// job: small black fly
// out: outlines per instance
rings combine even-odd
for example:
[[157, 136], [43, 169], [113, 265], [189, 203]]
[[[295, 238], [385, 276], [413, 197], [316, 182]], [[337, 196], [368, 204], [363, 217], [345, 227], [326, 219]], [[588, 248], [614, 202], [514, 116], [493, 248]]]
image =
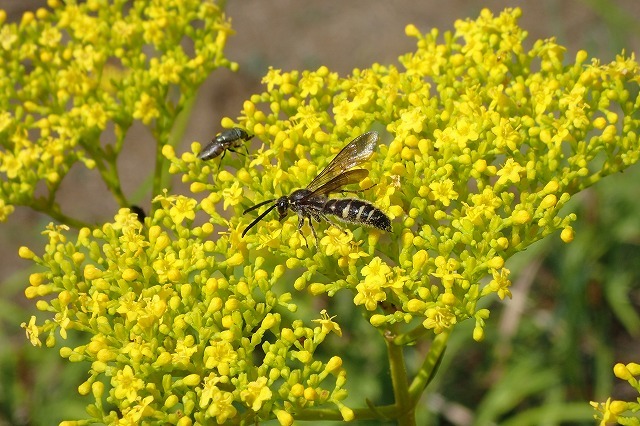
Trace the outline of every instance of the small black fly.
[[336, 225], [328, 216], [332, 216], [341, 221], [373, 227], [387, 231], [391, 231], [391, 222], [388, 216], [369, 202], [353, 198], [328, 199], [328, 195], [332, 193], [361, 192], [340, 189], [346, 185], [360, 182], [369, 174], [368, 170], [352, 168], [366, 161], [372, 156], [378, 140], [378, 133], [371, 131], [357, 137], [344, 147], [328, 165], [303, 189], [296, 190], [289, 195], [284, 195], [277, 199], [268, 200], [255, 205], [244, 211], [243, 215], [273, 201], [275, 203], [256, 218], [243, 232], [242, 237], [273, 209], [277, 209], [280, 221], [284, 220], [287, 216], [289, 209], [298, 214], [299, 219], [298, 228], [299, 232], [307, 219], [317, 242], [318, 238], [312, 220], [318, 222], [325, 221]]
[[138, 221], [144, 224], [144, 221], [146, 217], [146, 215], [142, 207], [135, 205], [131, 205], [129, 208], [131, 213], [133, 213], [137, 215], [137, 217]]
[[234, 152], [238, 152], [237, 149], [244, 145], [243, 144], [253, 138], [253, 135], [249, 135], [245, 130], [235, 127], [233, 128], [222, 132], [217, 136], [198, 154], [198, 158], [202, 160], [209, 160], [222, 155], [222, 159], [228, 150]]

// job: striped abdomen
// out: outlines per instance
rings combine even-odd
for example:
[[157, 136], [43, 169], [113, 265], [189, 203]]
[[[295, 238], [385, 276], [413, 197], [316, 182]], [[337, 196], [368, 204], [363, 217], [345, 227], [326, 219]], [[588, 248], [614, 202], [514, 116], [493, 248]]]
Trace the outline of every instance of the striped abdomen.
[[331, 199], [326, 202], [321, 213], [334, 215], [339, 219], [346, 222], [361, 224], [387, 231], [391, 231], [391, 221], [383, 212], [368, 202], [357, 199]]

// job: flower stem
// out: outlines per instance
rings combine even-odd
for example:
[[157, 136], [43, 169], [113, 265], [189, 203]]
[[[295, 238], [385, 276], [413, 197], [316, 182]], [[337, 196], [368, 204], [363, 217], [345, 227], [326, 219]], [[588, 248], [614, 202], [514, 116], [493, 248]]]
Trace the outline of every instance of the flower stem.
[[418, 373], [409, 387], [408, 391], [410, 395], [412, 407], [416, 405], [418, 402], [424, 390], [435, 374], [442, 358], [449, 337], [452, 330], [450, 328], [436, 336], [422, 365]]
[[415, 425], [415, 407], [412, 403], [409, 392], [409, 385], [404, 358], [403, 347], [394, 343], [394, 336], [388, 334], [385, 338], [385, 342], [387, 346], [390, 366], [390, 370], [397, 414], [398, 425]]

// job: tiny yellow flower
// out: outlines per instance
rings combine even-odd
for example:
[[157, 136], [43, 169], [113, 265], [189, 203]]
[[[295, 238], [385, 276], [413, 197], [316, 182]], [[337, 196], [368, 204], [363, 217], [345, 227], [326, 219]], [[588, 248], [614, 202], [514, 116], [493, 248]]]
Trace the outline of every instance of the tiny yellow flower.
[[245, 388], [240, 393], [241, 400], [253, 411], [259, 411], [264, 402], [270, 400], [272, 397], [272, 393], [267, 384], [267, 377], [260, 377], [255, 381], [248, 383]]
[[175, 350], [172, 355], [172, 362], [175, 364], [179, 364], [186, 365], [190, 364], [192, 355], [197, 352], [198, 348], [194, 343], [194, 340], [192, 336], [188, 336], [182, 339], [178, 339]]
[[27, 324], [23, 322], [20, 326], [25, 329], [27, 338], [28, 338], [33, 346], [41, 346], [42, 344], [39, 338], [39, 329], [35, 323], [36, 321], [36, 317], [32, 315], [29, 322], [27, 326]]
[[424, 327], [428, 329], [433, 329], [436, 334], [439, 334], [448, 329], [457, 323], [456, 316], [446, 307], [438, 307], [434, 308], [430, 308], [425, 312], [427, 317], [423, 322]]
[[7, 51], [11, 50], [11, 49], [14, 44], [18, 39], [18, 35], [16, 33], [16, 28], [14, 25], [10, 25], [4, 24], [0, 30], [0, 47]]
[[195, 209], [198, 202], [194, 199], [183, 196], [176, 196], [174, 204], [170, 209], [169, 214], [176, 224], [181, 224], [185, 219], [189, 220], [193, 220], [195, 217]]
[[438, 256], [435, 260], [436, 270], [432, 275], [440, 278], [444, 287], [447, 288], [451, 288], [455, 280], [462, 278], [461, 274], [457, 273], [457, 268], [459, 267], [459, 263], [454, 259], [446, 259], [442, 256]]
[[386, 294], [376, 282], [370, 282], [367, 281], [359, 283], [356, 287], [357, 293], [354, 299], [354, 305], [364, 305], [367, 310], [372, 311], [376, 309], [379, 302], [386, 300]]
[[133, 402], [137, 397], [137, 391], [141, 390], [144, 386], [144, 382], [134, 374], [133, 370], [130, 365], [125, 365], [123, 369], [117, 371], [116, 375], [111, 379], [111, 383], [114, 388], [114, 396], [118, 399], [126, 399], [130, 402]]
[[224, 201], [224, 206], [222, 207], [226, 210], [230, 206], [234, 206], [238, 204], [241, 200], [243, 195], [243, 190], [238, 181], [236, 180], [231, 187], [223, 189], [222, 193]]
[[299, 86], [301, 89], [300, 97], [304, 98], [310, 95], [315, 96], [323, 85], [323, 78], [312, 72], [305, 72], [299, 82]]
[[511, 298], [512, 296], [511, 292], [509, 288], [511, 286], [511, 282], [509, 279], [510, 269], [503, 268], [498, 271], [492, 271], [493, 278], [488, 285], [492, 292], [496, 292], [501, 300], [507, 297]]
[[219, 387], [208, 385], [203, 392], [203, 397], [206, 393], [206, 398], [202, 397], [207, 401], [206, 405], [210, 401], [206, 410], [206, 415], [216, 419], [217, 424], [224, 424], [229, 419], [234, 417], [237, 412], [236, 408], [233, 406], [234, 398], [232, 393], [220, 390]]
[[234, 362], [238, 356], [232, 345], [226, 341], [213, 341], [204, 349], [204, 357], [205, 367], [209, 369], [216, 368], [220, 369], [221, 364], [227, 364]]
[[338, 323], [334, 322], [333, 319], [337, 316], [329, 316], [326, 310], [323, 309], [321, 312], [321, 318], [312, 320], [313, 322], [317, 322], [321, 325], [322, 333], [326, 335], [327, 334], [333, 331], [340, 337], [342, 336], [342, 332], [340, 327]]
[[350, 230], [344, 232], [340, 229], [334, 226], [325, 231], [325, 236], [320, 241], [320, 245], [324, 247], [324, 251], [327, 256], [331, 256], [336, 253], [341, 256], [348, 256], [351, 251], [351, 244], [353, 236]]
[[496, 186], [503, 185], [509, 183], [516, 183], [520, 182], [521, 174], [527, 170], [513, 159], [509, 158], [505, 163], [502, 168], [498, 170], [497, 174], [499, 177], [498, 181], [496, 182]]
[[449, 206], [452, 200], [457, 199], [459, 194], [454, 190], [454, 182], [450, 179], [446, 179], [441, 182], [433, 182], [428, 185], [431, 190], [429, 194], [429, 198], [440, 202], [445, 206]]
[[73, 54], [74, 60], [76, 65], [86, 72], [92, 72], [94, 69], [94, 61], [96, 54], [92, 45], [87, 45], [83, 46], [79, 46], [74, 49]]
[[361, 273], [365, 278], [368, 283], [379, 286], [384, 285], [387, 281], [387, 275], [391, 272], [391, 268], [385, 263], [384, 263], [380, 257], [376, 257], [370, 261], [370, 263], [362, 268]]
[[160, 117], [160, 112], [156, 104], [156, 100], [150, 96], [146, 92], [142, 92], [139, 100], [135, 102], [134, 107], [133, 118], [140, 120], [147, 126], [153, 119]]
[[183, 70], [183, 65], [178, 63], [173, 57], [164, 57], [161, 63], [157, 58], [152, 58], [150, 62], [150, 68], [149, 73], [152, 78], [157, 78], [160, 83], [164, 85], [171, 83], [176, 84], [180, 82], [180, 76]]
[[267, 91], [271, 92], [275, 87], [283, 84], [282, 70], [269, 67], [267, 74], [263, 78], [261, 82], [267, 85]]

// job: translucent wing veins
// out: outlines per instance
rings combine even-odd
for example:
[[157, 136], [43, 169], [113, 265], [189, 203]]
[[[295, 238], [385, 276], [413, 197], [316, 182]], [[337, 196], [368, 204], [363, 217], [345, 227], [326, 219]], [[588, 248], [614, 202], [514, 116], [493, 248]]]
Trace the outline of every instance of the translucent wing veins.
[[344, 147], [328, 165], [307, 185], [306, 190], [315, 191], [331, 180], [336, 176], [366, 161], [372, 156], [378, 140], [378, 134], [374, 130], [363, 134], [357, 137]]

